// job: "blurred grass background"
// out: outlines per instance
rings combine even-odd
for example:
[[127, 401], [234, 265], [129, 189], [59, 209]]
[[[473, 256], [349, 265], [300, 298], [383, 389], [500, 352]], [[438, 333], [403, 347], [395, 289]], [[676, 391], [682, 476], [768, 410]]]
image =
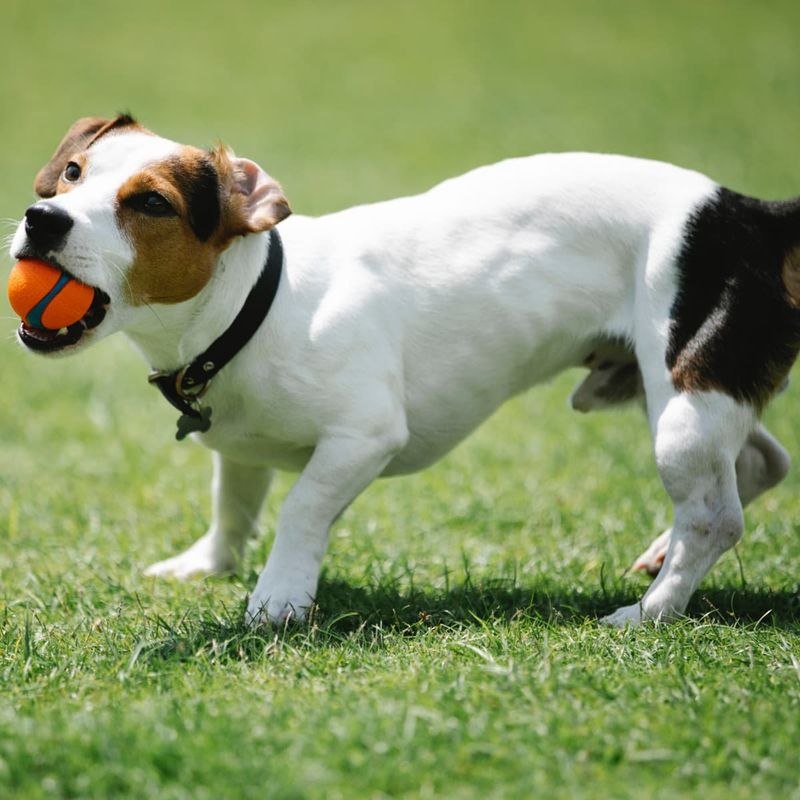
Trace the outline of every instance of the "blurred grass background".
[[[0, 768], [0, 796], [40, 797], [506, 797], [513, 793], [549, 797], [799, 797], [797, 743], [800, 739], [798, 479], [796, 473], [749, 511], [746, 541], [714, 569], [691, 609], [706, 622], [626, 633], [597, 629], [591, 619], [639, 595], [647, 583], [639, 576], [620, 577], [633, 556], [670, 520], [653, 465], [645, 423], [636, 410], [580, 418], [565, 407], [575, 372], [512, 402], [455, 453], [422, 475], [373, 485], [336, 527], [320, 593], [320, 619], [310, 630], [257, 638], [240, 629], [241, 603], [267, 554], [276, 510], [292, 479], [282, 477], [263, 517], [267, 536], [252, 546], [240, 577], [183, 585], [144, 580], [140, 569], [192, 542], [208, 525], [208, 456], [201, 448], [172, 441], [174, 414], [146, 383], [146, 367], [119, 337], [66, 361], [37, 360], [15, 346], [13, 312], [0, 300]], [[75, 117], [128, 110], [160, 134], [202, 146], [221, 139], [281, 179], [296, 212], [314, 214], [419, 190], [482, 163], [533, 152], [584, 149], [660, 158], [704, 171], [730, 188], [767, 198], [800, 194], [800, 6], [795, 2], [594, 2], [291, 2], [4, 2], [0, 76], [0, 215], [9, 235], [32, 199], [32, 179]], [[796, 456], [800, 451], [794, 386], [767, 411], [767, 422]]]

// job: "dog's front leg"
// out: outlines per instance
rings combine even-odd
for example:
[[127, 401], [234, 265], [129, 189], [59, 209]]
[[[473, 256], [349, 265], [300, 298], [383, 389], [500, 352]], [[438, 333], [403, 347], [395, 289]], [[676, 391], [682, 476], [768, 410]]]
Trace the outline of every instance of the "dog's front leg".
[[315, 597], [322, 558], [326, 550], [330, 526], [363, 489], [377, 477], [406, 442], [408, 434], [404, 422], [397, 421], [379, 426], [367, 426], [376, 433], [339, 431], [321, 440], [301, 475], [289, 493], [280, 511], [275, 540], [266, 565], [251, 596], [245, 619], [252, 624], [304, 619]]
[[214, 473], [212, 481], [212, 523], [207, 533], [185, 551], [171, 558], [153, 564], [145, 571], [145, 575], [174, 577], [179, 579], [225, 573], [234, 570], [240, 561], [246, 540], [256, 529], [258, 516], [272, 478], [272, 471], [266, 468], [239, 464], [231, 461], [218, 453], [214, 453]]
[[[791, 463], [789, 455], [780, 443], [763, 425], [759, 424], [749, 436], [736, 460], [736, 470], [737, 484], [740, 501], [743, 507], [780, 482], [786, 477]], [[656, 538], [644, 552], [635, 560], [632, 569], [645, 571], [654, 576], [659, 572], [667, 552], [671, 535], [671, 528]]]
[[657, 416], [654, 427], [656, 460], [662, 480], [674, 504], [673, 526], [664, 563], [657, 577], [639, 603], [619, 609], [602, 621], [615, 625], [638, 623], [644, 619], [671, 620], [681, 616], [700, 581], [721, 555], [739, 540], [743, 532], [742, 508], [737, 487], [736, 459], [754, 423], [754, 414], [751, 408], [717, 392], [704, 392], [695, 394], [680, 394], [672, 397]]

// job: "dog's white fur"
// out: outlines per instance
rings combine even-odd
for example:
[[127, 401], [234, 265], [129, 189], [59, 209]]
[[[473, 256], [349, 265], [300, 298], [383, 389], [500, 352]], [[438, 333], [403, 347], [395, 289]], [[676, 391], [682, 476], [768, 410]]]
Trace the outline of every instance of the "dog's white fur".
[[[665, 363], [670, 313], [677, 286], [675, 261], [688, 215], [718, 187], [706, 176], [662, 163], [623, 157], [575, 153], [508, 160], [447, 181], [421, 195], [358, 207], [316, 218], [294, 216], [280, 225], [287, 260], [275, 304], [253, 340], [214, 380], [206, 399], [214, 414], [210, 432], [194, 437], [214, 451], [213, 520], [210, 530], [187, 551], [150, 567], [147, 574], [185, 577], [234, 569], [255, 526], [273, 468], [301, 471], [281, 510], [274, 545], [249, 601], [249, 620], [302, 619], [313, 601], [331, 524], [376, 477], [416, 471], [436, 461], [513, 395], [585, 359], [597, 344], [612, 338], [630, 342], [640, 366], [658, 470], [674, 505], [674, 526], [640, 557], [639, 566], [664, 565], [641, 601], [605, 618], [614, 625], [678, 617], [710, 566], [743, 535], [742, 505], [785, 475], [788, 462], [782, 448], [759, 426], [752, 408], [716, 391], [681, 393], [675, 389]], [[144, 166], [178, 152], [180, 145], [145, 133], [122, 130], [93, 144], [82, 185], [48, 200], [67, 211], [76, 222], [57, 259], [78, 278], [107, 291], [112, 300], [106, 320], [76, 346], [123, 329], [153, 368], [174, 369], [190, 361], [230, 324], [266, 261], [267, 232], [238, 238], [221, 255], [209, 284], [190, 300], [176, 305], [132, 306], [126, 299], [126, 272], [133, 258], [132, 246], [117, 226], [113, 201], [119, 186]], [[20, 226], [11, 253], [22, 251], [26, 234]]]

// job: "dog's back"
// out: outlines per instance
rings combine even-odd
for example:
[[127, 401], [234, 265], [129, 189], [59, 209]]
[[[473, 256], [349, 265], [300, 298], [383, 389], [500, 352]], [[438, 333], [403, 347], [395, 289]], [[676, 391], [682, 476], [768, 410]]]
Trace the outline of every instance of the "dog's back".
[[[406, 414], [413, 441], [424, 442], [429, 452], [403, 452], [389, 469], [404, 472], [435, 460], [511, 396], [569, 366], [581, 363], [598, 339], [633, 336], [637, 272], [644, 269], [653, 240], [658, 236], [676, 243], [692, 209], [715, 191], [717, 185], [702, 175], [662, 163], [624, 157], [575, 153], [542, 155], [509, 160], [446, 181], [421, 195], [361, 206], [319, 218], [292, 217], [281, 226], [289, 254], [295, 254], [298, 268], [315, 272], [297, 282], [313, 288], [308, 307], [320, 365], [335, 363], [344, 376], [349, 369], [377, 371], [394, 371], [403, 382]], [[345, 365], [325, 350], [327, 344], [339, 352], [359, 353]]]

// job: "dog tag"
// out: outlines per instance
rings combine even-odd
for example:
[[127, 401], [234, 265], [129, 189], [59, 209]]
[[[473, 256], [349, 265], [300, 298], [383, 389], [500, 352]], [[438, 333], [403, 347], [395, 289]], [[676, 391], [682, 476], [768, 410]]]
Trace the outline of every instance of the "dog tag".
[[183, 440], [188, 434], [195, 432], [205, 432], [209, 430], [211, 426], [211, 417], [212, 409], [209, 407], [201, 407], [199, 410], [200, 417], [193, 417], [186, 414], [182, 414], [177, 421], [177, 428], [176, 439], [179, 441]]

